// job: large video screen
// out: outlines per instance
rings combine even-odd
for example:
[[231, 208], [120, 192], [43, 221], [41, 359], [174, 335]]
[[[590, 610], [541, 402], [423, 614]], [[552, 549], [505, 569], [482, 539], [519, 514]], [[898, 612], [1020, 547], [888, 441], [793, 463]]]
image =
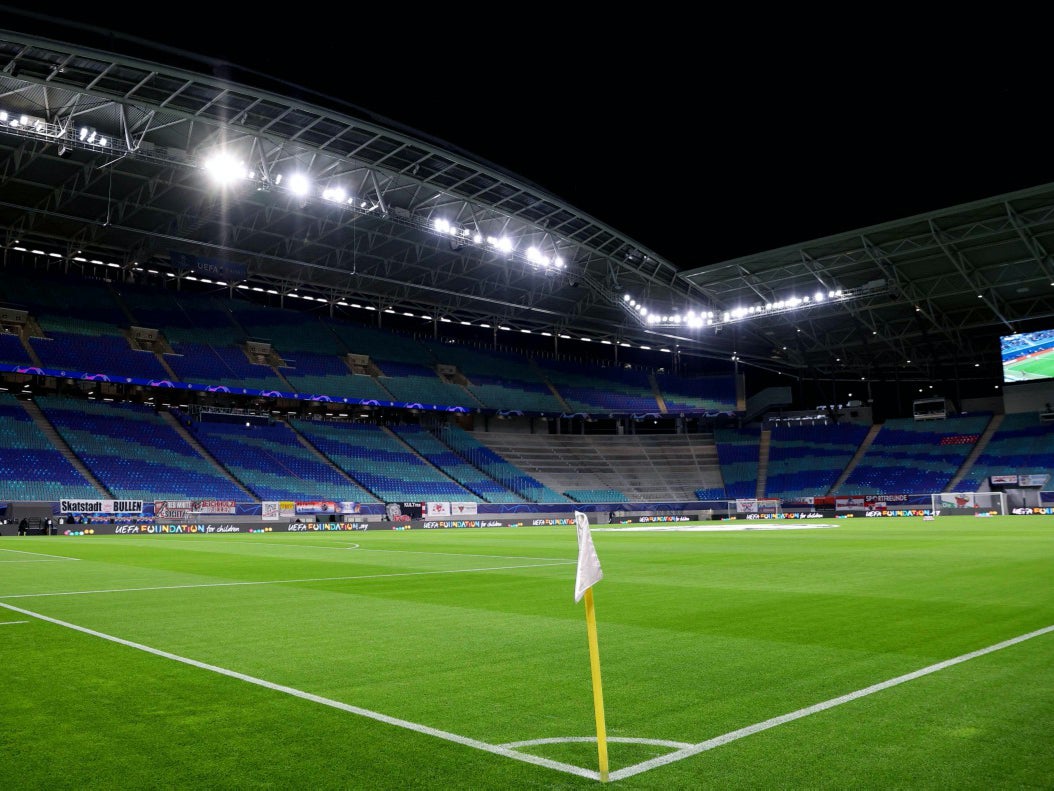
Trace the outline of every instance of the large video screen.
[[1003, 382], [1008, 383], [1042, 380], [1054, 378], [1054, 328], [1041, 331], [1004, 336], [1000, 338], [1002, 360]]

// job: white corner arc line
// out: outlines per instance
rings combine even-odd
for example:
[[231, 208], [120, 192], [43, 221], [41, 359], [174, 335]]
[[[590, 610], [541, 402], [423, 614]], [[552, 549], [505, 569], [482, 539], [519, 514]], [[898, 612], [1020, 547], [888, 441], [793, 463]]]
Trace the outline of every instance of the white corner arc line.
[[175, 661], [309, 701], [341, 710], [390, 725], [409, 730], [512, 759], [541, 766], [585, 778], [599, 780], [599, 772], [523, 753], [498, 745], [491, 744], [421, 724], [386, 715], [245, 674], [148, 646], [0, 602], [0, 607], [47, 622], [164, 658]]
[[745, 727], [668, 754], [609, 773], [609, 780], [613, 781], [622, 779], [671, 763], [690, 757], [750, 735], [838, 706], [961, 663], [1020, 643], [1039, 636], [1054, 632], [1054, 624], [920, 669], [816, 704]]
[[[573, 743], [597, 743], [597, 736], [585, 737], [550, 737], [505, 743], [501, 746], [513, 749], [539, 745]], [[677, 748], [689, 748], [695, 746], [690, 743], [669, 740], [633, 737], [609, 737], [605, 740], [609, 743], [639, 744]]]

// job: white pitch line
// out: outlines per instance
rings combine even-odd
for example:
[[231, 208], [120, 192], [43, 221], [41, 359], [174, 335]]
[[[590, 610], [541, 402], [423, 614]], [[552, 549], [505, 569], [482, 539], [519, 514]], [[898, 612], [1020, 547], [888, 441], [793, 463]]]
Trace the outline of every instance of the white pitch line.
[[[597, 743], [597, 736], [588, 737], [550, 737], [506, 743], [502, 746], [516, 749], [524, 747], [552, 744], [577, 743]], [[687, 748], [694, 745], [688, 743], [670, 740], [628, 737], [609, 737], [605, 740], [609, 743], [638, 744], [676, 748]]]
[[801, 530], [835, 528], [839, 526], [835, 524], [821, 524], [817, 523], [786, 525], [765, 525], [754, 522], [750, 522], [742, 526], [640, 526], [618, 527], [592, 527], [593, 532], [625, 533], [634, 532], [721, 532], [744, 531], [760, 531]]
[[434, 737], [504, 757], [595, 780], [599, 779], [598, 772], [516, 751], [499, 745], [495, 745], [421, 724], [397, 718], [286, 686], [131, 641], [0, 602], [0, 607], [102, 639], [175, 661], [279, 692], [378, 721], [383, 723]]
[[39, 559], [22, 559], [0, 560], [0, 564], [11, 563], [33, 563], [56, 562], [61, 562], [64, 560], [79, 560], [76, 558], [57, 558], [53, 559], [45, 558]]
[[81, 559], [72, 557], [55, 555], [46, 553], [32, 552], [21, 550], [17, 550], [5, 548], [0, 548], [0, 552], [8, 552], [32, 555], [40, 557], [51, 558], [61, 560], [71, 560], [75, 561]]
[[548, 563], [495, 567], [415, 572], [406, 572], [379, 574], [340, 576], [332, 577], [210, 583], [107, 589], [19, 594], [0, 594], [0, 599], [11, 599], [112, 593], [223, 587], [287, 584], [370, 579], [445, 574], [470, 573], [544, 567], [559, 565], [567, 565], [567, 560], [557, 563]]
[[[287, 541], [267, 541], [267, 543], [242, 544], [242, 546], [258, 548], [270, 546], [294, 546], [313, 549], [346, 549], [355, 548], [365, 552], [383, 552], [401, 554], [412, 554], [480, 558], [544, 560], [552, 561], [557, 559], [532, 556], [511, 556], [468, 553], [433, 552], [418, 550], [365, 548], [358, 544], [354, 544], [338, 546], [329, 546], [307, 543], [303, 544]], [[155, 536], [147, 535], [124, 538], [93, 538], [91, 543], [147, 543], [155, 540]], [[562, 561], [569, 564], [575, 564], [578, 560]]]
[[15, 621], [0, 621], [0, 625], [6, 625], [25, 624], [30, 622], [26, 620], [17, 620]]
[[961, 655], [811, 706], [757, 723], [644, 762], [612, 772], [608, 775], [611, 781], [620, 780], [665, 765], [682, 760], [742, 738], [861, 698], [975, 658], [980, 657], [1054, 631], [1054, 624], [966, 654]]

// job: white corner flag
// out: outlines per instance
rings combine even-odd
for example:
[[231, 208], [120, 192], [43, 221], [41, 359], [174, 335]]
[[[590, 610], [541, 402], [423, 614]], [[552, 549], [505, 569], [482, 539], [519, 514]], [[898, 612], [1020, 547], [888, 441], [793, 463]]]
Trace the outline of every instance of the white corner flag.
[[588, 518], [583, 512], [574, 511], [579, 551], [575, 587], [575, 603], [585, 598], [585, 610], [594, 702], [594, 711], [596, 723], [599, 768], [598, 777], [604, 784], [609, 780], [606, 728], [603, 701], [599, 653], [592, 586], [604, 577], [592, 540]]
[[604, 577], [592, 540], [588, 518], [584, 512], [575, 511], [574, 514], [577, 528], [578, 558], [574, 597], [576, 603], [580, 601], [587, 590]]

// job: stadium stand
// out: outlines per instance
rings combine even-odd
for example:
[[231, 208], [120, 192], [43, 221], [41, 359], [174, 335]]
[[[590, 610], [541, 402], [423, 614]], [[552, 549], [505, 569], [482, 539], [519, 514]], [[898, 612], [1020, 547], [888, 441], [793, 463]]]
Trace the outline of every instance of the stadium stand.
[[568, 498], [542, 483], [505, 459], [497, 452], [481, 442], [472, 434], [455, 425], [447, 424], [441, 429], [439, 436], [447, 445], [472, 464], [478, 467], [505, 487], [515, 492], [529, 502], [536, 503], [546, 503], [569, 502]]
[[990, 475], [1046, 475], [1048, 483], [1054, 478], [1054, 423], [1041, 423], [1037, 412], [1006, 415], [984, 448], [956, 488], [961, 491], [984, 491], [990, 487]]
[[911, 418], [898, 418], [887, 420], [843, 484], [830, 493], [835, 495], [888, 494], [942, 491], [961, 467], [991, 418], [990, 414], [953, 417], [936, 421], [916, 421]]
[[660, 410], [654, 392], [646, 372], [635, 369], [586, 365], [578, 362], [541, 359], [538, 364], [545, 377], [556, 389], [565, 403], [575, 412], [591, 413], [600, 410], [643, 413], [656, 413]]
[[482, 498], [422, 458], [389, 430], [379, 425], [333, 421], [309, 421], [294, 419], [290, 424], [332, 461], [372, 493], [373, 497], [385, 502], [418, 501], [434, 501], [481, 502]]
[[169, 375], [153, 351], [132, 348], [127, 337], [115, 326], [99, 322], [59, 320], [42, 317], [39, 324], [47, 333], [47, 338], [31, 337], [30, 342], [43, 367], [54, 369], [106, 374], [112, 381], [125, 377], [135, 377], [151, 380], [166, 380]]
[[703, 376], [690, 378], [668, 373], [655, 373], [656, 384], [664, 400], [667, 411], [671, 412], [690, 411], [703, 411], [709, 413], [734, 413], [736, 406], [736, 387], [734, 375]]
[[24, 347], [20, 336], [12, 333], [4, 332], [0, 332], [0, 363], [5, 363], [15, 365], [32, 365], [33, 361], [29, 356]]
[[355, 502], [375, 501], [362, 487], [320, 457], [315, 451], [304, 446], [289, 425], [277, 422], [266, 424], [247, 422], [241, 417], [203, 413], [201, 420], [191, 420], [192, 432], [204, 448], [261, 500], [335, 500]]
[[84, 400], [63, 396], [51, 396], [36, 401], [42, 412], [77, 456], [114, 497], [124, 499], [181, 499], [186, 497], [246, 501], [246, 494], [185, 442], [173, 427], [151, 407], [133, 403], [110, 403]]
[[537, 368], [524, 355], [432, 342], [426, 344], [439, 364], [454, 365], [467, 379], [466, 387], [479, 403], [486, 407], [506, 411], [530, 411], [556, 414], [567, 411], [567, 407], [556, 396]]
[[48, 439], [15, 397], [9, 393], [0, 393], [0, 500], [25, 501], [48, 501], [63, 497], [92, 499], [106, 495], [94, 487]]
[[404, 442], [418, 452], [423, 458], [479, 497], [482, 501], [492, 503], [517, 503], [524, 502], [524, 498], [507, 489], [477, 467], [473, 466], [429, 431], [417, 425], [410, 424], [392, 426], [391, 431]]
[[760, 448], [760, 429], [751, 425], [737, 429], [733, 428], [714, 428], [714, 439], [724, 481], [724, 491], [728, 499], [752, 498], [756, 497]]
[[637, 501], [689, 501], [695, 499], [694, 490], [701, 485], [721, 485], [722, 481], [712, 435], [702, 434], [652, 435], [631, 435], [525, 434], [513, 432], [484, 432], [479, 435], [479, 441], [511, 463], [555, 491], [604, 490], [618, 491], [625, 499]]
[[857, 424], [833, 424], [829, 425], [776, 425], [771, 432], [765, 490], [765, 496], [792, 499], [796, 497], [826, 495], [837, 481], [838, 477], [852, 459], [869, 430], [868, 426]]

